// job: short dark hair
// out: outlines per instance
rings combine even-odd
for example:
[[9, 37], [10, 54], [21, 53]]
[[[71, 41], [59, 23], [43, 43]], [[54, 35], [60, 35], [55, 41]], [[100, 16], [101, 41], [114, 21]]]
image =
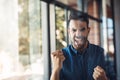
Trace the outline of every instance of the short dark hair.
[[87, 14], [75, 11], [71, 11], [69, 16], [68, 25], [70, 22], [70, 20], [74, 19], [72, 20], [76, 20], [85, 21], [87, 24], [87, 28], [89, 23], [88, 16]]

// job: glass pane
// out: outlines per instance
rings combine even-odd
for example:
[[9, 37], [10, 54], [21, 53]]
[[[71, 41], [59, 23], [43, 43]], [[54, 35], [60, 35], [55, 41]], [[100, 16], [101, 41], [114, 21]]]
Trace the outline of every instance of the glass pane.
[[42, 39], [41, 35], [42, 36], [40, 24], [40, 2], [39, 0], [33, 1], [35, 0], [19, 0], [19, 6], [21, 10], [21, 12], [19, 12], [19, 59], [21, 66], [23, 70], [21, 71], [25, 74], [22, 75], [26, 78], [24, 79], [31, 80], [37, 80], [35, 79], [39, 80], [43, 79], [43, 68], [42, 47]]
[[107, 22], [108, 20], [108, 43], [109, 47], [108, 45], [108, 51], [112, 53], [113, 54], [114, 54], [114, 50], [113, 37], [113, 22], [111, 18], [108, 18]]
[[88, 38], [89, 42], [93, 44], [100, 45], [100, 25], [99, 27], [100, 24], [96, 21], [90, 19], [89, 22], [90, 32]]
[[114, 77], [116, 73], [115, 72], [115, 56], [114, 45], [114, 41], [113, 37], [114, 39], [113, 33], [114, 35], [113, 26], [114, 28], [113, 21], [113, 17], [112, 10], [113, 12], [112, 8], [113, 10], [111, 3], [112, 3], [111, 0], [107, 0], [106, 3], [106, 7], [107, 21], [106, 19], [107, 25], [107, 33], [108, 31], [107, 36], [107, 42], [108, 48], [106, 60], [107, 60], [107, 69], [109, 72], [110, 73], [111, 73], [110, 79], [116, 79], [112, 77], [114, 74]]
[[94, 17], [99, 19], [99, 15], [100, 16], [99, 14], [102, 12], [100, 12], [101, 8], [100, 10], [101, 4], [101, 0], [88, 0], [87, 5], [87, 10], [88, 14]]
[[64, 9], [63, 9], [59, 7], [54, 8], [56, 9], [56, 46], [57, 48], [55, 49], [60, 49], [66, 46], [67, 46], [67, 40], [66, 42], [67, 34], [66, 36], [67, 31], [65, 17], [65, 13]]
[[[66, 5], [62, 7], [68, 6], [72, 9], [79, 10], [79, 11], [83, 11], [83, 6], [86, 6], [84, 5], [86, 1], [87, 0], [55, 0], [61, 4], [62, 4]], [[84, 3], [84, 4], [83, 5], [83, 3]]]

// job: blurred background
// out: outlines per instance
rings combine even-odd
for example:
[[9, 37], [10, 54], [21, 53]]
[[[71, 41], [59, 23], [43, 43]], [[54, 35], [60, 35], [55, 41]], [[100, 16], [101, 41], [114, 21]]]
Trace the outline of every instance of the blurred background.
[[0, 0], [0, 80], [49, 80], [52, 68], [50, 56], [50, 53], [58, 49], [65, 47], [70, 44], [69, 38], [67, 30], [68, 26], [68, 18], [71, 10], [72, 10], [87, 14], [89, 17], [89, 22], [90, 22], [89, 26], [91, 29], [88, 39], [89, 39], [89, 42], [100, 46], [104, 48], [105, 52], [106, 67], [109, 71], [111, 74], [116, 75], [116, 79], [120, 80], [120, 57], [119, 59], [120, 53], [119, 55], [120, 49], [120, 36], [119, 38], [120, 32], [120, 22], [119, 24], [120, 18], [119, 14], [120, 12], [120, 4], [119, 6], [120, 1], [118, 0]]

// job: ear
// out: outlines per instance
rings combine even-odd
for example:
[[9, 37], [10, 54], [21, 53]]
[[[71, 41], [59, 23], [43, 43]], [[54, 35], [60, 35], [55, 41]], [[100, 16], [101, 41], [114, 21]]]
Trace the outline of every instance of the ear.
[[90, 31], [90, 27], [88, 27], [88, 35]]

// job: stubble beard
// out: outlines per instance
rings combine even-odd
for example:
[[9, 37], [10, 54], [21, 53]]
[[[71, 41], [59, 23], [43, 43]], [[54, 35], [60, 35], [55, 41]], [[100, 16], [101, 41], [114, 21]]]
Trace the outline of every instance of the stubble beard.
[[87, 41], [87, 37], [81, 36], [80, 35], [79, 39], [76, 39], [76, 37], [72, 39], [72, 43], [73, 47], [77, 50], [83, 50], [85, 47], [88, 40]]

